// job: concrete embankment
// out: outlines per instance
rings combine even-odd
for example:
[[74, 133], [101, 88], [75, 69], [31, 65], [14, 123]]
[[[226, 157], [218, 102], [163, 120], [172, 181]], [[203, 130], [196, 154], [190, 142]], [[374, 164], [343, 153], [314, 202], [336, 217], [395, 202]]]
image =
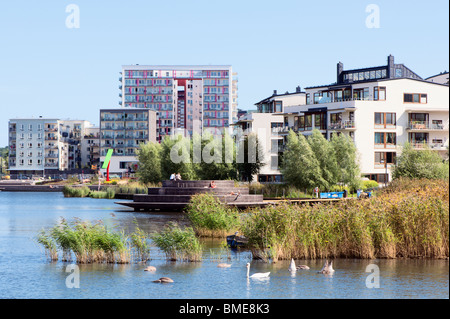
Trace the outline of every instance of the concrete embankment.
[[[0, 181], [0, 191], [11, 192], [62, 192], [64, 185], [53, 185], [49, 184], [39, 185], [34, 185], [32, 181]], [[98, 190], [98, 185], [85, 185], [92, 190]], [[79, 187], [84, 186], [83, 184]]]

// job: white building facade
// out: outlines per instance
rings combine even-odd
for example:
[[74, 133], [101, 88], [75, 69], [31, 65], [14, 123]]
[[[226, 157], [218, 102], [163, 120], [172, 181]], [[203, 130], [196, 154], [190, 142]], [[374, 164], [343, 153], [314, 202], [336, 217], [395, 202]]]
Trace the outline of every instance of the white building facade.
[[335, 84], [305, 88], [307, 104], [284, 109], [285, 132], [290, 129], [305, 135], [310, 135], [313, 129], [318, 129], [329, 140], [333, 134], [347, 134], [353, 138], [358, 151], [360, 168], [363, 176], [382, 182], [391, 180], [391, 170], [403, 146], [407, 142], [412, 144], [415, 149], [424, 149], [428, 147], [445, 156], [448, 147], [449, 117], [449, 85], [424, 80], [403, 65], [393, 63], [393, 56], [388, 56], [388, 65], [379, 67], [344, 71], [342, 63], [338, 63], [338, 80]]

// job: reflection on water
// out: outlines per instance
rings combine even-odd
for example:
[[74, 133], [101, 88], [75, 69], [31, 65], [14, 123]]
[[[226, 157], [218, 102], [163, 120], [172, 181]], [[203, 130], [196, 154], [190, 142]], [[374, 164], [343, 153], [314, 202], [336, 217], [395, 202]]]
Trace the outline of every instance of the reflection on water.
[[[39, 230], [53, 226], [62, 217], [69, 221], [76, 217], [85, 220], [101, 220], [109, 227], [119, 227], [132, 231], [136, 225], [150, 233], [158, 231], [170, 220], [186, 226], [188, 222], [182, 213], [147, 213], [127, 211], [115, 204], [113, 200], [82, 198], [65, 198], [59, 193], [12, 193], [0, 192], [0, 298], [178, 298], [223, 298], [227, 299], [274, 298], [281, 299], [304, 298], [449, 298], [449, 266], [447, 260], [372, 260], [340, 259], [334, 260], [333, 267], [336, 271], [332, 276], [319, 274], [325, 260], [304, 260], [295, 262], [308, 265], [311, 269], [288, 272], [289, 261], [280, 261], [276, 263], [264, 263], [260, 261], [252, 261], [250, 252], [243, 250], [236, 251], [223, 248], [223, 239], [202, 239], [205, 248], [202, 262], [167, 262], [163, 253], [153, 246], [150, 253], [151, 259], [148, 263], [124, 264], [99, 264], [79, 265], [80, 289], [68, 289], [65, 284], [68, 274], [66, 268], [68, 264], [60, 261], [51, 263], [46, 260], [42, 248], [33, 240]], [[380, 288], [366, 288], [366, 266], [376, 264], [380, 271]], [[246, 277], [246, 262], [251, 262], [251, 273], [270, 272], [270, 277], [262, 280]], [[156, 284], [151, 281], [164, 276], [172, 278], [175, 283], [166, 285]], [[231, 263], [231, 268], [217, 268], [219, 262]], [[149, 265], [155, 266], [158, 270], [154, 273], [143, 270]]]

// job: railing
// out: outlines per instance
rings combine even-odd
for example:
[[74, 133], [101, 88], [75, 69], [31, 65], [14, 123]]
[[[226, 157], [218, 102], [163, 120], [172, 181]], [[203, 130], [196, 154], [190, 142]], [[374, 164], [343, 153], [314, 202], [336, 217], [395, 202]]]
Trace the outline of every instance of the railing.
[[447, 127], [443, 124], [438, 124], [430, 123], [426, 121], [412, 121], [414, 122], [409, 122], [407, 128], [413, 130], [445, 130], [446, 128]]
[[45, 140], [57, 140], [57, 137], [47, 136], [45, 136]]
[[419, 142], [412, 142], [411, 144], [414, 149], [426, 149], [428, 148], [434, 150], [446, 150], [446, 148], [445, 143]]
[[351, 129], [355, 128], [355, 125], [354, 120], [347, 120], [345, 121], [333, 123], [330, 123], [329, 128], [329, 129], [333, 130], [346, 129]]
[[[311, 102], [306, 105], [320, 104], [333, 103], [340, 102], [359, 101], [379, 101], [372, 98], [366, 97], [367, 98], [361, 97], [343, 98], [339, 98], [321, 97], [317, 103]], [[378, 100], [381, 101], [386, 101], [384, 100]]]
[[58, 167], [58, 163], [46, 163], [45, 162], [44, 167]]

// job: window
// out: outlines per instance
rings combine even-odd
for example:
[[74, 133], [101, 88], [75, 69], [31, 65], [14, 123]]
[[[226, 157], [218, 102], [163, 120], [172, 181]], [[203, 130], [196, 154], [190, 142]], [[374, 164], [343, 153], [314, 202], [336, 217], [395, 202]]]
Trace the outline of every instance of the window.
[[307, 105], [310, 104], [311, 100], [310, 102], [310, 93], [307, 93], [306, 96], [306, 103]]
[[398, 78], [402, 77], [402, 69], [398, 68], [396, 69], [395, 70], [395, 77]]
[[375, 139], [374, 141], [375, 145], [386, 147], [386, 145], [396, 145], [396, 133], [388, 132], [375, 132]]
[[342, 120], [342, 113], [334, 113], [330, 114], [330, 123], [333, 124], [337, 124], [341, 122]]
[[374, 123], [379, 129], [380, 127], [378, 126], [382, 125], [385, 128], [390, 126], [391, 127], [396, 125], [396, 113], [376, 113], [378, 112], [374, 113]]
[[427, 94], [411, 93], [404, 93], [404, 103], [417, 103], [426, 104], [427, 102]]
[[281, 114], [282, 110], [282, 102], [280, 101], [276, 101], [275, 104], [275, 112], [280, 112]]
[[374, 87], [374, 100], [386, 100], [386, 87]]
[[320, 113], [316, 114], [313, 114], [314, 118], [314, 125], [316, 129], [325, 130], [326, 128], [326, 113]]
[[300, 131], [304, 131], [305, 127], [305, 116], [299, 116], [298, 121], [299, 121], [298, 124], [298, 130]]
[[305, 115], [305, 130], [312, 130], [312, 114], [307, 114], [309, 115]]
[[278, 168], [278, 156], [271, 156], [271, 169], [273, 170], [277, 170]]
[[378, 125], [386, 123], [384, 121], [384, 113], [375, 113], [375, 124], [379, 124]]
[[375, 152], [375, 164], [384, 164], [385, 167], [388, 164], [393, 164], [395, 163], [396, 153], [394, 152]]
[[396, 125], [396, 114], [394, 113], [385, 113], [386, 121], [386, 125]]
[[316, 92], [315, 94], [314, 92], [314, 104], [318, 104], [320, 100], [321, 96], [321, 93], [320, 92]]

